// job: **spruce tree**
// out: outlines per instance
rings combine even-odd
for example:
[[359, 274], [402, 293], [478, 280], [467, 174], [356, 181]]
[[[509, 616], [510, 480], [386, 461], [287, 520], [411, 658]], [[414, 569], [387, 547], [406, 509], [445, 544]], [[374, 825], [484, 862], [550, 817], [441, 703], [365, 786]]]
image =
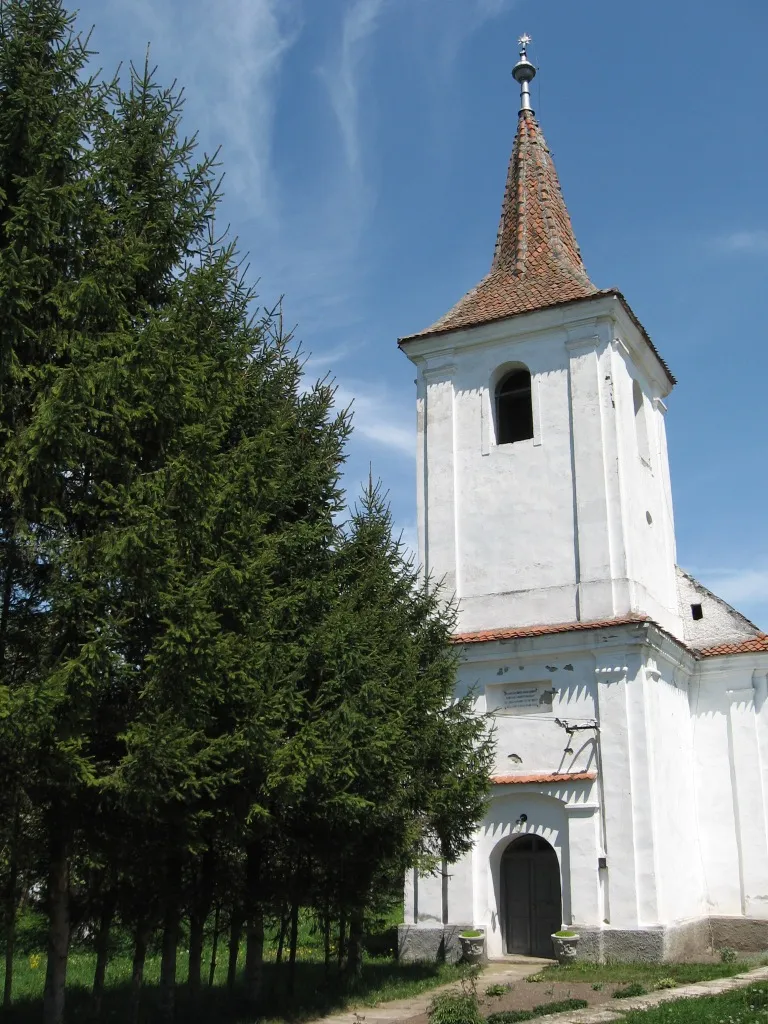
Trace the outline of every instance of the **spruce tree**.
[[[162, 929], [161, 1004], [166, 1020], [173, 1016], [179, 927], [185, 912], [191, 921], [190, 987], [199, 987], [202, 935], [214, 897], [229, 904], [234, 950], [245, 933], [247, 993], [258, 1002], [265, 921], [278, 918], [294, 965], [299, 907], [314, 907], [323, 919], [329, 960], [331, 915], [349, 927], [349, 969], [359, 970], [363, 914], [391, 895], [407, 867], [461, 855], [483, 807], [491, 746], [484, 721], [473, 715], [471, 696], [454, 701], [453, 609], [405, 557], [379, 490], [370, 486], [347, 528], [340, 528], [344, 497], [339, 484], [350, 417], [336, 410], [332, 383], [305, 384], [300, 358], [276, 311], [258, 314], [233, 241], [216, 238], [217, 167], [181, 133], [181, 96], [158, 85], [148, 64], [102, 85], [87, 78], [88, 51], [58, 0], [0, 0], [0, 800], [10, 825], [2, 832], [5, 905], [11, 949], [20, 858], [32, 842], [47, 853], [49, 944], [45, 999], [45, 1024], [62, 1024], [71, 909], [97, 925], [96, 1007], [102, 991], [111, 923], [116, 914], [135, 937], [133, 1015], [137, 1020], [144, 961], [153, 930]], [[73, 864], [79, 891], [71, 901]]]

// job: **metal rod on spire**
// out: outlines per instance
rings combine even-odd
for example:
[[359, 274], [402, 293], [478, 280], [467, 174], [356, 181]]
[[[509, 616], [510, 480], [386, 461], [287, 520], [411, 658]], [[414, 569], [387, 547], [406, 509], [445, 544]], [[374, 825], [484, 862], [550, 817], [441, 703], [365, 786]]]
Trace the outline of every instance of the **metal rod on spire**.
[[512, 75], [520, 85], [521, 93], [521, 100], [520, 113], [527, 112], [533, 113], [530, 100], [530, 83], [536, 75], [536, 69], [527, 56], [527, 47], [531, 40], [530, 36], [523, 34], [518, 41], [520, 48], [519, 59], [512, 71]]

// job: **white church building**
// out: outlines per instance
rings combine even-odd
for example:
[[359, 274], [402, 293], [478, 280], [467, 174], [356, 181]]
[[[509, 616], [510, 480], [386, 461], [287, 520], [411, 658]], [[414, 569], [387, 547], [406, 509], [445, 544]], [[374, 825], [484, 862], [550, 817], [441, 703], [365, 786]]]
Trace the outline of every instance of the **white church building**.
[[513, 73], [521, 88], [521, 106], [492, 265], [487, 276], [431, 327], [398, 342], [417, 370], [419, 556], [427, 571], [457, 594], [462, 661], [456, 691], [475, 690], [479, 712], [493, 712], [498, 743], [491, 798], [471, 853], [438, 875], [408, 877], [400, 949], [402, 958], [455, 957], [459, 928], [483, 928], [490, 959], [510, 954], [552, 955], [551, 933], [564, 926], [580, 933], [580, 957], [672, 959], [723, 946], [757, 950], [768, 945], [768, 636], [676, 565], [675, 535], [664, 416], [675, 379], [624, 296], [616, 289], [600, 290], [590, 281], [580, 255], [549, 151], [530, 105], [529, 84], [536, 72], [523, 50]]

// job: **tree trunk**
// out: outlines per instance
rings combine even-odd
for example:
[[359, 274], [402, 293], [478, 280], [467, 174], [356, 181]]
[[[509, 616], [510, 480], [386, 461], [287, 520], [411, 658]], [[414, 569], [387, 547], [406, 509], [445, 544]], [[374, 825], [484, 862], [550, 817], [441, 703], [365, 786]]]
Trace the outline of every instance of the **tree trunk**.
[[140, 922], [137, 926], [135, 934], [133, 962], [131, 985], [131, 995], [130, 1018], [132, 1024], [138, 1024], [142, 990], [144, 969], [148, 944], [151, 931], [145, 922]]
[[177, 966], [177, 954], [179, 934], [180, 910], [181, 861], [174, 857], [169, 860], [166, 879], [166, 902], [163, 927], [159, 996], [160, 1019], [168, 1023], [173, 1020], [175, 1005], [175, 993]]
[[255, 910], [252, 915], [248, 925], [246, 943], [245, 981], [246, 989], [246, 998], [251, 1005], [255, 1006], [261, 998], [263, 975], [264, 923], [262, 910]]
[[233, 908], [230, 925], [229, 950], [228, 963], [227, 986], [230, 991], [234, 989], [237, 978], [237, 965], [242, 929], [242, 914], [239, 908]]
[[190, 915], [189, 953], [187, 984], [191, 992], [198, 993], [201, 987], [202, 958], [203, 952], [205, 919], [199, 913]]
[[8, 1010], [12, 1003], [12, 992], [17, 910], [18, 862], [18, 850], [20, 826], [20, 816], [17, 799], [14, 815], [14, 822], [10, 850], [10, 857], [8, 881], [4, 901], [4, 912], [6, 936], [5, 951], [5, 970], [3, 1000], [3, 1007]]
[[343, 907], [340, 913], [338, 946], [337, 955], [338, 970], [341, 971], [344, 964], [346, 937], [346, 911]]
[[279, 965], [282, 961], [284, 947], [290, 921], [289, 909], [284, 906], [281, 911], [280, 928], [278, 943], [275, 963]]
[[100, 1015], [104, 988], [106, 969], [108, 961], [110, 932], [115, 912], [115, 897], [112, 892], [108, 892], [105, 897], [100, 918], [95, 944], [96, 952], [96, 961], [93, 985], [93, 1009], [96, 1016]]
[[350, 915], [346, 971], [347, 977], [355, 981], [361, 977], [362, 971], [363, 953], [364, 919], [362, 908], [354, 908]]
[[323, 927], [324, 955], [324, 970], [326, 982], [330, 976], [331, 948], [331, 914], [330, 907], [326, 905], [325, 911], [322, 923]]
[[48, 933], [47, 965], [43, 1005], [44, 1024], [63, 1024], [69, 937], [69, 867], [67, 857], [66, 841], [63, 831], [56, 820], [51, 825], [51, 840], [49, 874], [48, 907], [49, 926]]
[[288, 991], [289, 995], [293, 996], [295, 989], [295, 972], [298, 930], [298, 918], [299, 908], [297, 903], [293, 903], [291, 910], [291, 924], [289, 956]]
[[213, 899], [216, 862], [214, 852], [208, 847], [203, 854], [192, 909], [190, 915], [190, 936], [188, 978], [188, 986], [193, 993], [198, 993], [201, 987], [201, 979], [205, 924], [209, 916]]
[[220, 904], [217, 903], [215, 910], [212, 943], [211, 963], [209, 972], [208, 987], [213, 987], [215, 979], [220, 925]]

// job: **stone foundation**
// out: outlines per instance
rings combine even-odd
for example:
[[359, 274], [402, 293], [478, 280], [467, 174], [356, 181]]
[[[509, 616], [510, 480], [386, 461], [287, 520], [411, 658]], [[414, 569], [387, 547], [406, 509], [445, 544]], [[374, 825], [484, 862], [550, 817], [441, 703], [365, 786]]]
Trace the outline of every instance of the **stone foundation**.
[[459, 961], [462, 954], [459, 933], [466, 928], [472, 928], [472, 925], [423, 926], [411, 925], [399, 925], [398, 930], [398, 959], [404, 962], [422, 961], [455, 963]]
[[[768, 921], [736, 917], [711, 917], [670, 926], [638, 929], [591, 928], [572, 925], [579, 932], [578, 959], [590, 961], [659, 962], [691, 959], [725, 947], [739, 951], [752, 952], [768, 949]], [[457, 962], [461, 956], [459, 932], [473, 925], [447, 926], [400, 925], [398, 929], [398, 958], [404, 962], [433, 961]]]
[[768, 920], [762, 920], [739, 917], [713, 917], [709, 919], [711, 929], [713, 948], [718, 949], [728, 947], [740, 951], [758, 951], [768, 949]]
[[584, 928], [573, 925], [581, 937], [579, 944], [579, 959], [601, 962], [612, 960], [628, 962], [657, 962], [681, 960], [705, 954], [710, 950], [711, 944], [709, 920], [705, 918], [673, 926], [638, 929]]

